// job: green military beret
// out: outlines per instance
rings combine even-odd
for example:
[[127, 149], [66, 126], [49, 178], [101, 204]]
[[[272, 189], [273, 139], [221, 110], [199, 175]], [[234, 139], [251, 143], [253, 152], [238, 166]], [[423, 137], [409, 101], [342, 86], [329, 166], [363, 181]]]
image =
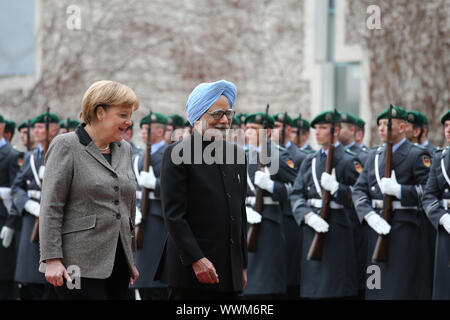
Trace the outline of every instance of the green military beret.
[[441, 118], [441, 122], [444, 126], [445, 122], [445, 121], [450, 120], [450, 110], [445, 113], [444, 114]]
[[5, 120], [5, 131], [8, 131], [13, 132], [15, 130], [16, 124], [15, 122], [9, 120]]
[[[37, 123], [45, 123], [46, 121], [47, 112], [45, 112], [32, 119], [32, 125], [36, 124]], [[49, 123], [58, 123], [59, 125], [60, 120], [58, 116], [57, 115], [53, 113], [49, 113]]]
[[77, 127], [80, 123], [80, 122], [74, 119], [69, 118], [68, 120], [64, 120], [60, 121], [60, 128], [73, 129]]
[[407, 111], [407, 121], [415, 125], [422, 127], [427, 124], [428, 124], [428, 120], [426, 116], [420, 112], [418, 111]]
[[[247, 116], [245, 120], [245, 124], [249, 123], [264, 124], [264, 120], [266, 116], [266, 114], [262, 112], [257, 112], [259, 113], [254, 113]], [[273, 128], [274, 123], [274, 119], [269, 114], [267, 119], [268, 121], [268, 128]]]
[[[160, 113], [156, 112], [152, 112], [151, 121], [151, 123], [157, 123], [164, 124], [168, 124], [168, 117]], [[149, 122], [149, 114], [148, 114], [140, 120], [140, 127], [141, 129], [143, 124], [148, 124]]]
[[175, 127], [183, 127], [185, 124], [185, 119], [181, 116], [177, 114], [173, 114], [168, 117], [168, 123], [169, 125], [173, 125]]
[[238, 117], [241, 124], [245, 123], [245, 120], [248, 115], [249, 114], [243, 113], [239, 113], [235, 115]]
[[239, 116], [237, 115], [235, 115], [232, 120], [232, 125], [236, 125], [240, 126], [241, 125], [241, 121]]
[[321, 113], [314, 118], [311, 123], [311, 126], [314, 128], [316, 124], [331, 123], [334, 119], [334, 121], [339, 122], [341, 121], [341, 117], [339, 112], [335, 112], [331, 110], [327, 111], [325, 111]]
[[357, 125], [358, 123], [358, 118], [354, 115], [352, 113], [346, 112], [340, 112], [341, 122], [343, 122]]
[[299, 123], [299, 117], [292, 119], [292, 126], [295, 127], [303, 129], [309, 131], [310, 129], [310, 124], [307, 120], [303, 118], [301, 119], [301, 123]]
[[357, 122], [356, 124], [358, 127], [363, 129], [365, 126], [365, 121], [359, 117], [357, 117]]
[[[398, 106], [393, 106], [392, 113], [392, 118], [395, 119], [401, 119], [406, 120], [407, 118], [407, 111], [402, 108]], [[389, 107], [385, 109], [378, 115], [377, 120], [377, 125], [379, 124], [379, 120], [381, 119], [385, 119], [389, 118], [389, 115], [390, 107]]]
[[0, 116], [0, 123], [4, 123], [5, 121], [4, 117], [1, 115]]
[[[277, 121], [282, 122], [286, 121], [285, 122], [287, 125], [292, 126], [292, 119], [288, 114], [283, 112], [279, 112], [272, 116], [275, 122]], [[286, 114], [286, 119], [284, 119], [284, 118]]]
[[17, 128], [19, 132], [22, 128], [27, 128], [28, 126], [28, 121], [30, 122], [30, 127], [33, 127], [32, 120], [34, 119], [29, 119], [29, 120], [25, 120], [19, 124], [18, 128]]

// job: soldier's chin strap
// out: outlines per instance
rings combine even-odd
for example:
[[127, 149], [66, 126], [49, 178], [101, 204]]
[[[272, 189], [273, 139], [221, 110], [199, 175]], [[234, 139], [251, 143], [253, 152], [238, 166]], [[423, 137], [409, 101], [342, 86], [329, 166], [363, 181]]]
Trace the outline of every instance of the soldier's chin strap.
[[30, 159], [30, 163], [33, 175], [35, 179], [37, 185], [41, 188], [41, 185], [38, 173], [37, 172], [33, 154], [31, 154]]
[[314, 183], [316, 190], [320, 197], [322, 197], [322, 193], [321, 190], [322, 190], [319, 183], [317, 178], [316, 167], [316, 158], [315, 156], [312, 160], [312, 175]]
[[449, 185], [450, 187], [450, 179], [446, 171], [444, 163], [444, 156], [442, 156], [441, 159], [441, 168], [443, 175], [445, 179]]

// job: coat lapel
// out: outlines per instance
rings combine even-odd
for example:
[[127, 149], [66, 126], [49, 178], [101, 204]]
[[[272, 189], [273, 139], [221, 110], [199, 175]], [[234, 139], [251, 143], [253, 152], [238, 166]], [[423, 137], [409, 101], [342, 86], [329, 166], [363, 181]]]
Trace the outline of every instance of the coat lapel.
[[407, 141], [405, 141], [393, 154], [393, 169], [398, 169], [403, 161], [406, 159], [409, 153], [411, 147], [411, 143], [410, 143]]
[[[115, 172], [113, 168], [99, 151], [94, 142], [92, 141], [87, 145], [86, 150], [92, 157], [109, 170], [113, 172]], [[120, 154], [116, 151], [114, 155], [114, 150], [112, 154], [112, 161], [113, 165], [118, 163], [114, 161], [115, 156], [116, 153], [116, 158]], [[112, 146], [113, 150], [116, 146]]]
[[[121, 162], [122, 152], [120, 152], [121, 144], [121, 142], [116, 142], [111, 144], [112, 162], [111, 160], [113, 170], [116, 171], [118, 170], [119, 165]], [[103, 155], [102, 158], [104, 158]]]

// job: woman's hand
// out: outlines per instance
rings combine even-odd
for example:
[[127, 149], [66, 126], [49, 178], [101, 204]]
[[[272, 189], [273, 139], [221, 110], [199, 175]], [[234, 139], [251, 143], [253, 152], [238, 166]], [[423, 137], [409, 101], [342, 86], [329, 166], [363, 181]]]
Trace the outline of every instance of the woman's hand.
[[132, 286], [136, 281], [139, 277], [139, 273], [136, 267], [133, 267], [133, 277], [130, 277], [130, 280], [129, 285]]
[[55, 259], [52, 259], [46, 260], [46, 268], [45, 277], [48, 282], [55, 286], [62, 286], [64, 282], [63, 277], [65, 278], [67, 282], [72, 282], [72, 281], [66, 269], [59, 258]]

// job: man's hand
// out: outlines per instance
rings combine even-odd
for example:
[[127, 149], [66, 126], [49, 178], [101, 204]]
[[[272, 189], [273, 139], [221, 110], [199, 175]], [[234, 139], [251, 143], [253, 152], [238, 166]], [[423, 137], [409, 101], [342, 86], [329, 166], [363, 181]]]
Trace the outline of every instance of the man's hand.
[[140, 172], [140, 177], [138, 183], [140, 186], [149, 189], [155, 189], [156, 183], [156, 178], [152, 167], [150, 165], [149, 170], [149, 172], [143, 171]]
[[247, 282], [247, 269], [243, 269], [243, 290], [246, 286]]
[[253, 224], [260, 223], [262, 219], [262, 216], [252, 208], [248, 206], [246, 207], [247, 221], [248, 223]]
[[25, 204], [25, 210], [36, 217], [39, 217], [40, 208], [40, 204], [37, 202], [33, 200], [28, 200]]
[[445, 229], [450, 235], [450, 214], [446, 213], [440, 218], [439, 222]]
[[337, 182], [335, 172], [335, 170], [334, 167], [331, 175], [325, 172], [322, 173], [321, 180], [321, 186], [326, 190], [330, 191], [331, 195], [332, 195], [337, 191], [339, 187], [339, 183]]
[[50, 259], [46, 261], [46, 268], [45, 277], [48, 282], [55, 286], [62, 286], [64, 282], [63, 277], [65, 278], [67, 282], [72, 282], [72, 280], [67, 272], [66, 268], [65, 268], [60, 259]]
[[393, 172], [392, 170], [391, 178], [385, 178], [385, 177], [381, 179], [380, 186], [381, 192], [384, 194], [395, 196], [396, 198], [400, 199], [401, 195], [401, 186], [397, 181], [394, 170]]
[[274, 181], [270, 178], [270, 174], [268, 169], [269, 168], [265, 167], [264, 171], [259, 170], [255, 172], [255, 176], [254, 181], [257, 186], [271, 193], [273, 192], [274, 185]]
[[214, 284], [215, 283], [219, 283], [218, 275], [213, 265], [207, 258], [203, 257], [192, 264], [192, 267], [199, 282], [204, 283]]
[[130, 281], [129, 284], [130, 286], [134, 285], [134, 284], [137, 280], [139, 277], [139, 273], [136, 267], [134, 265], [133, 270], [133, 277], [130, 277]]
[[10, 245], [13, 239], [14, 233], [14, 229], [10, 228], [6, 226], [3, 226], [0, 232], [0, 239], [3, 239], [2, 244], [4, 248], [8, 248]]
[[321, 233], [325, 233], [328, 232], [329, 226], [329, 224], [317, 214], [313, 212], [309, 212], [311, 213], [306, 214], [304, 219], [306, 224], [310, 226], [312, 228], [317, 232]]
[[364, 217], [370, 227], [376, 232], [381, 235], [386, 235], [390, 232], [391, 226], [387, 223], [388, 222], [375, 212], [373, 211], [372, 211], [367, 214]]

